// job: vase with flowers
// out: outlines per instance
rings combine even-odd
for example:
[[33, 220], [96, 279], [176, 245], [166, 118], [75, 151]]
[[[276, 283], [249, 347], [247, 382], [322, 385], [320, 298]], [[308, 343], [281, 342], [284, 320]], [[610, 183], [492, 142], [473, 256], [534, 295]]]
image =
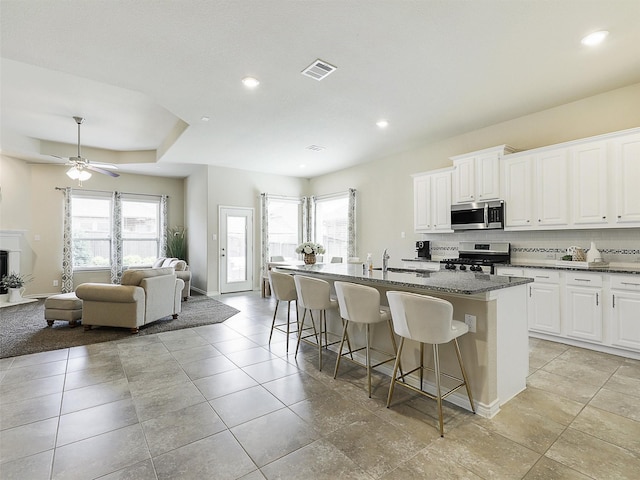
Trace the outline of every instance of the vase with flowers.
[[4, 275], [0, 280], [0, 285], [2, 289], [8, 291], [9, 295], [8, 302], [13, 303], [22, 301], [22, 296], [24, 292], [24, 284], [32, 280], [31, 275], [23, 275], [12, 271], [9, 275]]
[[313, 242], [304, 242], [296, 248], [296, 253], [302, 253], [304, 256], [304, 264], [316, 264], [316, 255], [325, 253], [324, 247], [320, 244]]

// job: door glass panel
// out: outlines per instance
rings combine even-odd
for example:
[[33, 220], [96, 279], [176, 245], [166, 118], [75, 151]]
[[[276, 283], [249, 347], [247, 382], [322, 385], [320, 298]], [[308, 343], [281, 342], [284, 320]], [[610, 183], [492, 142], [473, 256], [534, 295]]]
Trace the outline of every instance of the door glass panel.
[[228, 215], [227, 220], [227, 283], [247, 281], [246, 259], [247, 257], [247, 219], [243, 216], [236, 217]]

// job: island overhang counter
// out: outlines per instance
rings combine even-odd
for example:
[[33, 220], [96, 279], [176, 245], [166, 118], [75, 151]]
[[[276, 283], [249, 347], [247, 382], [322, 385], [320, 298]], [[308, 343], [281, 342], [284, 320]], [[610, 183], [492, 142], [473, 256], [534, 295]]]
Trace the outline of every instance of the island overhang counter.
[[[316, 264], [312, 265], [281, 265], [276, 268], [290, 273], [322, 278], [332, 284], [336, 280], [372, 286], [380, 291], [382, 305], [387, 306], [386, 291], [407, 291], [442, 298], [452, 303], [454, 310], [454, 318], [461, 321], [468, 315], [475, 317], [475, 332], [470, 332], [459, 339], [460, 346], [470, 382], [478, 414], [489, 418], [497, 413], [502, 405], [526, 388], [526, 379], [529, 369], [529, 357], [526, 294], [526, 284], [534, 280], [529, 278], [507, 277], [471, 272], [429, 271], [419, 271], [391, 268], [386, 272], [364, 270], [361, 264]], [[442, 346], [441, 351], [442, 370], [458, 376], [459, 370], [453, 346]], [[409, 370], [419, 363], [418, 343], [410, 342], [413, 348], [405, 348], [401, 361]], [[388, 347], [388, 333], [381, 329], [373, 335], [372, 343], [380, 348]], [[338, 311], [329, 317], [328, 329], [335, 334], [342, 330]], [[466, 395], [455, 393], [447, 399], [463, 408], [470, 409]], [[425, 378], [426, 390], [435, 389], [432, 378]], [[378, 370], [391, 376], [391, 367], [383, 364]], [[429, 349], [425, 349], [425, 365], [432, 365]], [[354, 331], [354, 341], [364, 341]], [[420, 385], [416, 376], [415, 384]]]

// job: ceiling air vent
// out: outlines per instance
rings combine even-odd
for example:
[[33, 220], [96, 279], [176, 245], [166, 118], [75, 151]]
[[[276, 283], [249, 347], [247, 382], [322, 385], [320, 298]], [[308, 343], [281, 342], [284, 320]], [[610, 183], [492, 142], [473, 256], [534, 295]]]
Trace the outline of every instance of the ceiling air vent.
[[306, 147], [307, 150], [316, 151], [321, 151], [325, 149], [325, 147], [317, 145], [311, 145]]
[[310, 65], [304, 69], [301, 73], [305, 76], [312, 78], [318, 81], [321, 81], [334, 71], [335, 71], [337, 67], [331, 65], [319, 59], [317, 59]]

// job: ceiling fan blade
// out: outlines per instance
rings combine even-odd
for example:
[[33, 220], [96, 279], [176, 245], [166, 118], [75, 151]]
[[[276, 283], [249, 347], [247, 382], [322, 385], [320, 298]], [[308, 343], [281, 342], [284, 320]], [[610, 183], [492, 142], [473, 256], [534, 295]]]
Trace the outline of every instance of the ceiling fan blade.
[[99, 167], [99, 168], [116, 170], [119, 168], [115, 165], [106, 163], [96, 162], [90, 162], [90, 165]]
[[117, 173], [113, 172], [106, 170], [102, 168], [96, 167], [90, 164], [83, 167], [85, 168], [92, 171], [110, 176], [115, 178], [121, 176]]

